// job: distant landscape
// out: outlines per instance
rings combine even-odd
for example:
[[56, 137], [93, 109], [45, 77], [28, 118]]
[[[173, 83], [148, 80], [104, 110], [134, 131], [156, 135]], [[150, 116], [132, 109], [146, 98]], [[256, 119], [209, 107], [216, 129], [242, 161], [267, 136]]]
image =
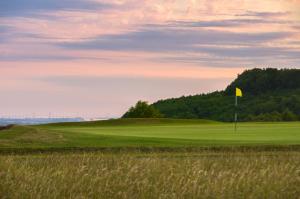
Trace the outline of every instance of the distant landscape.
[[53, 123], [68, 122], [77, 122], [84, 121], [84, 119], [82, 118], [0, 118], [0, 126], [2, 125], [17, 124], [24, 125], [41, 124]]

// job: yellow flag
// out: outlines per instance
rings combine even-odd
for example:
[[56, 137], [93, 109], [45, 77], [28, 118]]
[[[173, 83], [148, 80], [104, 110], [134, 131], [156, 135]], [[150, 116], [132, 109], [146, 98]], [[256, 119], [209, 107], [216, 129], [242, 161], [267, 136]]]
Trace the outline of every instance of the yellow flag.
[[237, 88], [236, 89], [236, 96], [238, 97], [242, 97], [242, 93], [241, 89]]

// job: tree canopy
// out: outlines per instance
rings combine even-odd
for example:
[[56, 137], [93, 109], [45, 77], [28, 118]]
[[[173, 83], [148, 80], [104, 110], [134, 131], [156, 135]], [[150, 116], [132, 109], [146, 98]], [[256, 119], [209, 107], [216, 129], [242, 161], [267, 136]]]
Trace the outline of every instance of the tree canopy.
[[151, 105], [144, 101], [138, 101], [135, 106], [130, 108], [123, 116], [123, 118], [161, 118], [162, 116], [162, 115], [159, 111]]
[[175, 98], [164, 100], [160, 100], [152, 105], [161, 112], [165, 117], [174, 118], [195, 118], [208, 119], [222, 121], [233, 121], [233, 117], [235, 109], [234, 105], [235, 97], [235, 87], [241, 88], [243, 92], [243, 97], [239, 99], [239, 108], [238, 106], [239, 118], [242, 121], [289, 121], [300, 120], [300, 69], [281, 69], [281, 70], [269, 68], [270, 69], [257, 69], [247, 70], [241, 74], [223, 91], [215, 92], [207, 94], [201, 94], [193, 96], [184, 96], [179, 98]]

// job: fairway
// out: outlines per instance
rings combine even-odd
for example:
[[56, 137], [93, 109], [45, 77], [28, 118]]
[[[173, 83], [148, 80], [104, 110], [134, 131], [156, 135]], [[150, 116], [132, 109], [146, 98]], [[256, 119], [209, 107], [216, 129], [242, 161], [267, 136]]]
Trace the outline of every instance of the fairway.
[[108, 127], [71, 127], [55, 128], [52, 130], [57, 130], [63, 132], [68, 132], [89, 134], [96, 135], [131, 136], [135, 137], [152, 138], [179, 139], [201, 140], [210, 142], [212, 141], [228, 143], [262, 143], [295, 144], [300, 143], [300, 126], [297, 122], [293, 124], [242, 124], [236, 133], [234, 130], [232, 124], [218, 124], [188, 125], [178, 125], [146, 126], [130, 126]]
[[275, 146], [286, 145], [300, 145], [300, 122], [284, 123], [240, 123], [236, 132], [234, 131], [233, 123], [221, 123], [203, 120], [184, 120], [162, 119], [120, 119], [118, 120], [112, 120], [92, 122], [54, 124], [24, 127], [20, 126], [13, 127], [12, 129], [1, 131], [0, 136], [0, 144], [1, 148], [39, 148], [56, 147], [60, 148], [75, 147], [195, 147], [218, 146], [246, 146], [271, 145]]

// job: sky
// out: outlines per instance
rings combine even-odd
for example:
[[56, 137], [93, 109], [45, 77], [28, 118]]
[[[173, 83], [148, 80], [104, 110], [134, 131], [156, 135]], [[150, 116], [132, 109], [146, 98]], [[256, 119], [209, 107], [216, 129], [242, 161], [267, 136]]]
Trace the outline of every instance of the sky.
[[0, 117], [18, 117], [47, 116], [51, 113], [52, 117], [119, 117], [140, 99], [151, 103], [161, 99], [212, 92], [216, 90], [223, 90], [235, 78], [246, 69], [271, 67], [276, 68], [300, 68], [300, 0], [163, 0], [0, 0]]

